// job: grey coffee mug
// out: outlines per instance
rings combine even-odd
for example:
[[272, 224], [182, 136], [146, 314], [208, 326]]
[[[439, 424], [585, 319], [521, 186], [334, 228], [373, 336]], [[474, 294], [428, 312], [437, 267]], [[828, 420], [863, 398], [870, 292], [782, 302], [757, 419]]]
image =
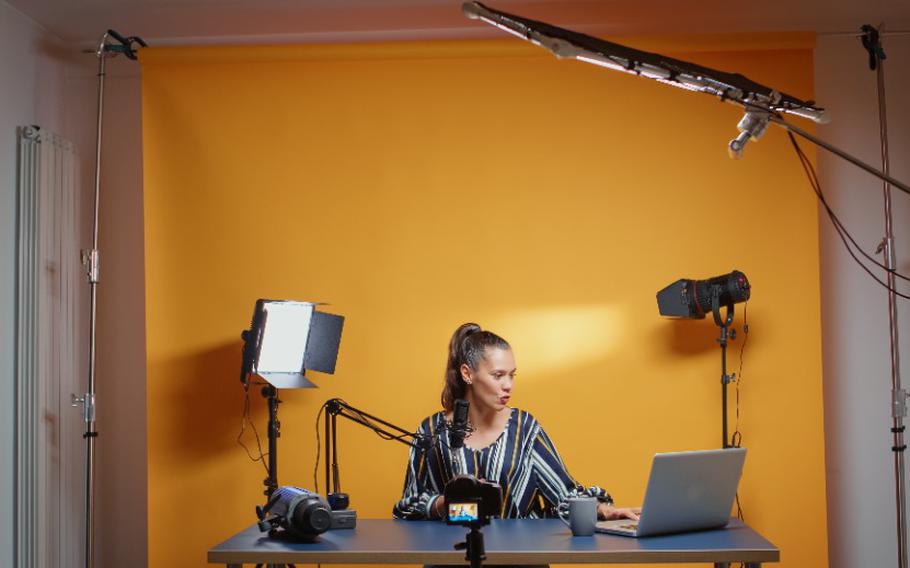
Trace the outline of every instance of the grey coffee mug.
[[567, 499], [568, 509], [567, 518], [560, 516], [564, 523], [568, 525], [572, 532], [573, 536], [592, 536], [595, 532], [595, 526], [597, 519], [597, 500], [592, 497], [575, 497]]

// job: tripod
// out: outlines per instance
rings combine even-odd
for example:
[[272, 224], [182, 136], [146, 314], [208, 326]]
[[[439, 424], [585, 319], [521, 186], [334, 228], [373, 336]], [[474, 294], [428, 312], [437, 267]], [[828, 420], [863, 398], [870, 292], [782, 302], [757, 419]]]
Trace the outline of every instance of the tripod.
[[[262, 386], [261, 393], [263, 397], [267, 399], [268, 413], [267, 433], [268, 447], [268, 457], [267, 476], [263, 482], [265, 489], [264, 493], [267, 503], [278, 487], [277, 475], [278, 453], [277, 445], [280, 434], [280, 423], [278, 419], [278, 407], [280, 403], [278, 388], [271, 384], [267, 383]], [[250, 375], [252, 366], [253, 346], [249, 332], [245, 331], [240, 335], [244, 342], [243, 361], [241, 372], [241, 380], [244, 384], [251, 379]], [[266, 568], [279, 568], [283, 567], [296, 568], [294, 564], [269, 564]], [[264, 564], [257, 564], [255, 568], [262, 568]]]
[[[278, 488], [277, 475], [277, 440], [280, 436], [280, 423], [277, 416], [279, 403], [278, 389], [270, 384], [265, 384], [261, 390], [262, 396], [267, 399], [269, 417], [267, 426], [268, 448], [268, 474], [263, 483], [266, 488], [264, 492], [267, 502]], [[295, 568], [294, 564], [257, 564], [255, 568], [280, 568], [284, 567]]]
[[482, 568], [482, 561], [486, 559], [483, 536], [478, 523], [470, 524], [470, 532], [468, 533], [464, 542], [457, 543], [453, 546], [457, 550], [466, 550], [465, 559], [470, 561], [471, 568]]

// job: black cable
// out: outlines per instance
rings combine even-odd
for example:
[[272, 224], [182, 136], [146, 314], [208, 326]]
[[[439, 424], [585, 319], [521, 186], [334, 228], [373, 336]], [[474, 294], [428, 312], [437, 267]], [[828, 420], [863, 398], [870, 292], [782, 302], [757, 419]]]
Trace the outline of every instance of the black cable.
[[910, 300], [910, 296], [897, 291], [876, 276], [858, 257], [849, 243], [853, 243], [858, 250], [878, 266], [904, 279], [909, 278], [894, 271], [891, 271], [867, 255], [855, 241], [830, 208], [825, 199], [811, 163], [801, 149], [792, 133], [788, 132], [788, 136], [792, 143], [799, 159], [809, 179], [810, 184], [817, 197], [823, 205], [830, 218], [835, 229], [844, 244], [847, 251], [857, 264], [878, 284], [902, 298]]
[[[241, 422], [241, 428], [237, 438], [237, 442], [245, 451], [250, 460], [254, 462], [258, 461], [262, 463], [268, 477], [269, 475], [269, 469], [265, 459], [268, 454], [263, 452], [260, 436], [254, 422], [250, 418], [250, 405], [251, 407], [249, 388], [249, 382], [244, 382], [244, 401]], [[258, 452], [258, 457], [254, 456], [242, 439], [245, 433], [247, 423], [249, 424], [254, 434]]]
[[327, 407], [327, 403], [322, 405], [322, 406], [317, 414], [315, 427], [316, 439], [316, 454], [314, 468], [314, 491], [319, 494], [318, 473], [320, 456], [321, 444], [319, 432], [319, 427], [321, 418]]
[[810, 183], [816, 195], [824, 207], [830, 219], [841, 235], [842, 240], [845, 238], [850, 241], [854, 248], [858, 251], [868, 260], [880, 268], [884, 270], [892, 272], [897, 276], [906, 280], [910, 280], [909, 278], [889, 268], [867, 253], [863, 249], [852, 236], [828, 204], [826, 199], [821, 191], [817, 175], [808, 158], [796, 142], [792, 134], [788, 133], [797, 150], [798, 155], [803, 166], [810, 178]]
[[[736, 415], [734, 431], [731, 438], [731, 443], [732, 447], [738, 448], [742, 446], [742, 434], [739, 429], [740, 423], [740, 385], [742, 378], [742, 373], [744, 358], [744, 350], [748, 339], [749, 329], [747, 321], [747, 313], [748, 301], [743, 304], [743, 332], [744, 336], [739, 355], [739, 370], [736, 376], [735, 399], [735, 415]], [[736, 515], [739, 520], [745, 522], [744, 515], [740, 500], [738, 490], [735, 495]]]
[[[810, 184], [826, 211], [833, 225], [853, 258], [865, 268], [863, 264], [853, 253], [847, 241], [869, 261], [881, 269], [891, 273], [901, 279], [910, 280], [908, 277], [892, 269], [881, 263], [862, 249], [830, 207], [821, 190], [820, 183], [809, 159], [798, 145], [792, 134], [788, 133], [796, 149], [800, 161], [810, 178]], [[887, 284], [875, 277], [876, 276], [867, 269], [865, 270], [882, 285], [890, 290]]]
[[[328, 405], [328, 401], [321, 406], [316, 418], [315, 428], [316, 438], [316, 455], [314, 467], [314, 492], [319, 494], [318, 475], [318, 470], [320, 455], [321, 443], [319, 433], [319, 427], [321, 419]], [[321, 563], [317, 563], [317, 568], [321, 568]], [[330, 489], [326, 486], [326, 495]]]
[[736, 377], [735, 396], [735, 413], [736, 419], [733, 433], [731, 439], [732, 446], [737, 448], [742, 446], [742, 434], [739, 429], [740, 419], [740, 385], [742, 378], [742, 373], [744, 357], [744, 351], [748, 338], [749, 330], [747, 320], [747, 311], [748, 301], [745, 301], [743, 309], [743, 333], [744, 335], [739, 354], [739, 370]]
[[[810, 183], [814, 182], [813, 189], [821, 202], [832, 221], [843, 233], [842, 240], [845, 236], [857, 251], [858, 251], [869, 261], [881, 269], [891, 273], [895, 276], [904, 280], [910, 281], [910, 277], [901, 274], [896, 269], [892, 269], [883, 264], [874, 257], [863, 250], [830, 207], [820, 188], [820, 184], [815, 171], [802, 149], [797, 146], [801, 161], [804, 162], [804, 169], [807, 165], [811, 171], [812, 180]], [[790, 134], [791, 139], [795, 140], [792, 134]]]

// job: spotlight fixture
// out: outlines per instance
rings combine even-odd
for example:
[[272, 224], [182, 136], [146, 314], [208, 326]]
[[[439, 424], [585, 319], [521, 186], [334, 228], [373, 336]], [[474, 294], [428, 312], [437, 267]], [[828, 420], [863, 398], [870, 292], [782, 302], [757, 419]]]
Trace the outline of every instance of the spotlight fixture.
[[[703, 319], [709, 310], [713, 315], [714, 321], [719, 328], [720, 334], [717, 342], [721, 349], [722, 419], [722, 448], [732, 447], [728, 438], [727, 411], [727, 385], [736, 379], [736, 374], [727, 374], [726, 359], [727, 341], [735, 339], [736, 333], [731, 327], [734, 317], [734, 304], [749, 300], [751, 292], [751, 287], [745, 275], [741, 271], [734, 270], [730, 273], [703, 280], [680, 279], [661, 290], [657, 293], [658, 308], [662, 316], [681, 319]], [[721, 306], [727, 308], [723, 318], [720, 312]]]
[[661, 315], [666, 317], [690, 319], [703, 319], [707, 313], [714, 311], [723, 306], [729, 306], [749, 300], [751, 287], [746, 277], [742, 272], [735, 270], [729, 273], [703, 280], [681, 279], [669, 285], [657, 293], [658, 308]]
[[257, 376], [277, 388], [311, 388], [316, 386], [305, 377], [306, 370], [334, 374], [344, 317], [316, 311], [318, 303], [259, 299], [256, 303], [250, 329], [241, 334], [245, 343], [241, 381], [248, 382], [251, 376]]

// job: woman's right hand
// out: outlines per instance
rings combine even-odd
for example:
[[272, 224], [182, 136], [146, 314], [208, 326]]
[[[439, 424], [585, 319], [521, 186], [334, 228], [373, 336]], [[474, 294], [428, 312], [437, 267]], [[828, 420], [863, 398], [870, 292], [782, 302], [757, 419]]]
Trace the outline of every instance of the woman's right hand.
[[628, 508], [615, 508], [612, 504], [602, 503], [597, 507], [598, 518], [602, 520], [608, 520], [629, 519], [637, 521], [640, 517], [641, 509], [640, 507]]
[[445, 515], [445, 499], [443, 495], [439, 495], [435, 500], [432, 507], [432, 513], [431, 517], [435, 519], [442, 519]]

